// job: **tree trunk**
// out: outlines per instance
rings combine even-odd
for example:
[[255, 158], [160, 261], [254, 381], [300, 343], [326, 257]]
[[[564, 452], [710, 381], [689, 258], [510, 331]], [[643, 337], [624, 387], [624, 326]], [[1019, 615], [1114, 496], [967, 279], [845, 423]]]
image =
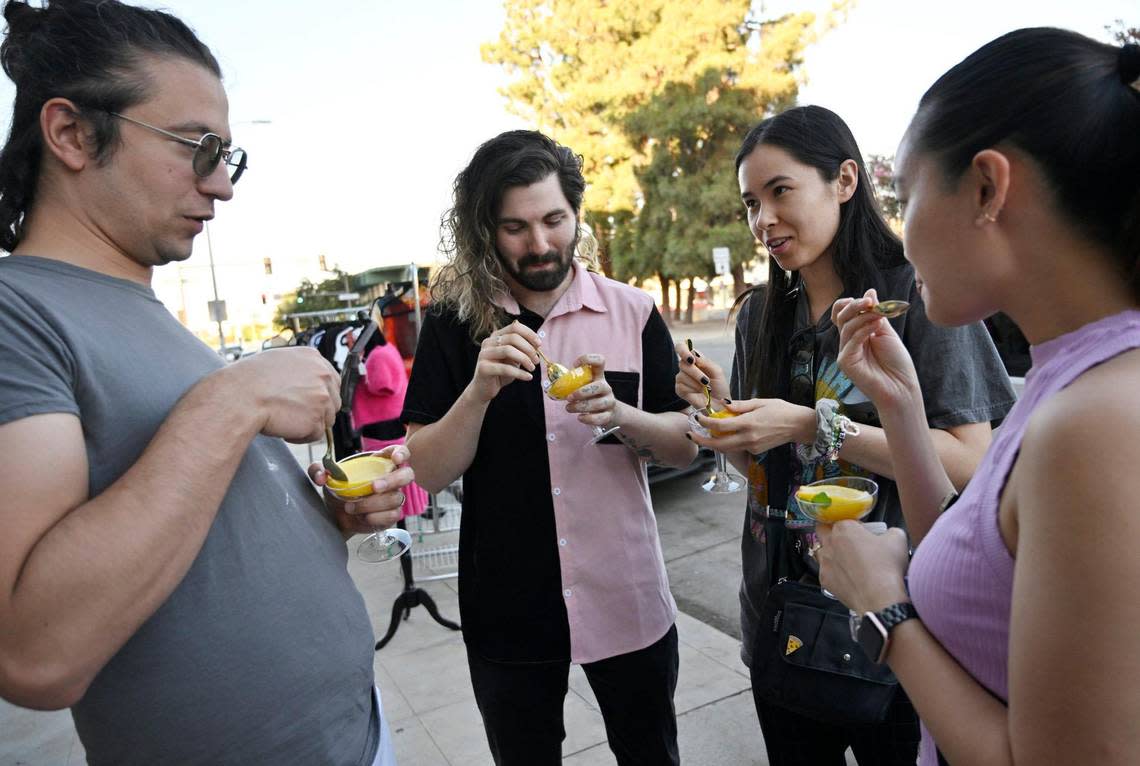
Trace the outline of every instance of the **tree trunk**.
[[743, 265], [738, 263], [732, 266], [732, 272], [734, 297], [739, 297], [749, 286], [745, 283]]
[[599, 248], [598, 255], [599, 264], [602, 269], [604, 275], [611, 278], [613, 277], [613, 265], [611, 255], [611, 247], [613, 242], [614, 228], [603, 222], [605, 219], [601, 216], [597, 216], [595, 220], [597, 221], [595, 230]]
[[669, 279], [659, 272], [657, 276], [661, 288], [662, 298], [661, 313], [666, 322], [671, 320], [670, 311]]
[[694, 320], [694, 302], [696, 295], [695, 280], [691, 277], [689, 278], [688, 297], [686, 311], [686, 323], [692, 324]]
[[613, 266], [611, 252], [612, 243], [615, 232], [615, 227], [610, 225], [608, 221], [609, 216], [603, 211], [583, 211], [583, 219], [589, 226], [597, 243], [598, 250], [597, 255], [598, 263], [604, 275], [613, 278]]
[[681, 294], [680, 279], [672, 281], [671, 286], [674, 292], [673, 295], [673, 316], [674, 322], [680, 322], [681, 318]]

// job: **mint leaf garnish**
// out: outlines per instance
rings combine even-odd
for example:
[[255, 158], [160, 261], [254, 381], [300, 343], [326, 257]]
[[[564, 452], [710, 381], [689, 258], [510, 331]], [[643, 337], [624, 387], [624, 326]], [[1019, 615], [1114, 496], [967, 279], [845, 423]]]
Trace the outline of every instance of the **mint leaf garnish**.
[[831, 499], [826, 492], [820, 492], [811, 498], [810, 502], [817, 505], [828, 506], [831, 504]]

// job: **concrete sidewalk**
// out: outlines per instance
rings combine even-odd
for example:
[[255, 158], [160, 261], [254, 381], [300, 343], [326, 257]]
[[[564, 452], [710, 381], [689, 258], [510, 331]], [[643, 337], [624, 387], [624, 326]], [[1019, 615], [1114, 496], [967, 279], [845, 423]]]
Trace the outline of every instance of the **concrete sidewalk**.
[[[423, 607], [414, 607], [389, 644], [377, 653], [375, 667], [400, 766], [474, 766], [492, 763], [470, 685], [462, 636], [436, 623]], [[680, 747], [683, 760], [691, 764], [766, 764], [745, 667], [740, 663], [738, 641], [682, 613], [677, 620], [680, 647], [680, 676], [675, 701], [678, 715]], [[581, 669], [573, 665], [565, 708], [564, 763], [580, 766], [614, 764], [597, 704]], [[354, 562], [349, 567], [366, 596], [377, 636], [387, 632], [390, 608], [401, 586], [397, 565]], [[458, 605], [454, 579], [421, 584], [447, 618], [458, 621]]]
[[[375, 669], [400, 766], [475, 766], [492, 763], [470, 685], [461, 635], [436, 623], [423, 607], [414, 607], [386, 648], [376, 653]], [[767, 764], [745, 670], [738, 659], [738, 641], [682, 613], [677, 621], [680, 643], [680, 678], [676, 696], [681, 754], [685, 763], [702, 765]], [[47, 713], [24, 710], [0, 701], [0, 766], [69, 766], [86, 762], [67, 711]], [[567, 737], [563, 749], [565, 763], [584, 766], [616, 763], [608, 748], [602, 718], [581, 668], [573, 667], [565, 708]], [[358, 537], [350, 541], [350, 571], [364, 595], [378, 636], [386, 633], [393, 602], [404, 587], [399, 564], [368, 564], [354, 559]], [[458, 604], [454, 578], [418, 584], [432, 597], [445, 617], [458, 621]], [[438, 545], [434, 535], [424, 539]]]

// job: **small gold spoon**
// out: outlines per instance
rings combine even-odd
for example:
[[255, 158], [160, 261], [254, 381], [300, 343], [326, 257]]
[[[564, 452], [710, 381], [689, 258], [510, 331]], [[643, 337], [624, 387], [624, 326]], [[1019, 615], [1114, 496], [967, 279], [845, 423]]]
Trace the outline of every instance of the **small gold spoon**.
[[322, 458], [322, 465], [328, 475], [340, 482], [347, 482], [348, 478], [343, 469], [339, 466], [334, 457], [334, 447], [333, 436], [331, 427], [326, 426], [326, 435], [327, 447], [326, 452]]
[[558, 363], [552, 363], [547, 359], [540, 349], [536, 348], [536, 351], [540, 358], [547, 365], [547, 376], [549, 381], [553, 382], [571, 371], [568, 368]]
[[[704, 414], [707, 415], [711, 414], [713, 410], [711, 406], [712, 403], [711, 390], [708, 385], [703, 385], [706, 398], [706, 404], [704, 408]], [[686, 344], [690, 352], [694, 352], [693, 344], [690, 338], [686, 338]]]
[[899, 317], [908, 311], [911, 305], [908, 302], [900, 300], [886, 300], [876, 304], [869, 309], [860, 311], [859, 315], [872, 311], [888, 319]]

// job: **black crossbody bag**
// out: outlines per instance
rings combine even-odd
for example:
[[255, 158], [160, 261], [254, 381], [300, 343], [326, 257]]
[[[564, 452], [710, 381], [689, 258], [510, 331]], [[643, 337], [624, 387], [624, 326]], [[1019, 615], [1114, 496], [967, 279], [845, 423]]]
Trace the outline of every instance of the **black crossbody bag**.
[[765, 525], [770, 588], [764, 603], [753, 650], [752, 680], [755, 694], [771, 704], [820, 721], [839, 724], [871, 724], [883, 722], [898, 689], [898, 680], [887, 666], [873, 663], [850, 636], [848, 609], [841, 602], [823, 595], [819, 586], [798, 581], [807, 571], [793, 547], [785, 522], [786, 512], [775, 509], [786, 505], [790, 464], [788, 444], [769, 452], [768, 469], [771, 507]]

